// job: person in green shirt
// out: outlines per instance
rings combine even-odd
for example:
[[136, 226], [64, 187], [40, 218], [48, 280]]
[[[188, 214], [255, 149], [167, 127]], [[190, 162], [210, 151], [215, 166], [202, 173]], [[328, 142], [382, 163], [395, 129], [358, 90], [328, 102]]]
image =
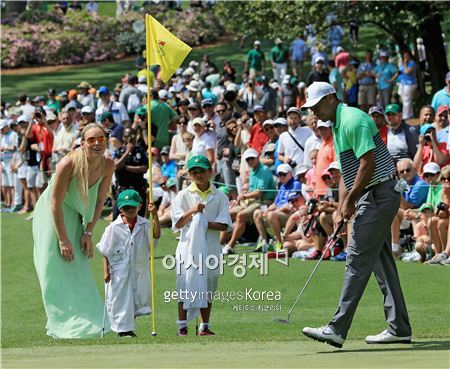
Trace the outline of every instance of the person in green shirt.
[[366, 113], [359, 109], [341, 104], [337, 98], [335, 89], [331, 84], [324, 82], [314, 82], [308, 88], [307, 102], [300, 109], [311, 109], [320, 120], [333, 122], [332, 130], [335, 150], [338, 157], [342, 175], [339, 187], [339, 203], [337, 211], [336, 224], [351, 222], [353, 230], [349, 236], [348, 242], [344, 280], [338, 307], [330, 323], [318, 328], [305, 327], [302, 332], [308, 337], [341, 348], [346, 338], [359, 302], [373, 272], [384, 297], [384, 312], [388, 325], [387, 329], [377, 335], [367, 336], [365, 340], [367, 344], [411, 343], [412, 333], [406, 306], [391, 246], [391, 225], [399, 209], [404, 185], [394, 180], [396, 170], [393, 160], [380, 136], [376, 125]]
[[289, 50], [283, 44], [281, 38], [275, 38], [275, 45], [270, 51], [270, 56], [272, 64], [272, 68], [274, 79], [281, 83], [283, 78], [286, 73], [288, 64]]
[[158, 92], [156, 90], [152, 90], [151, 93], [152, 99], [150, 104], [151, 114], [151, 122], [158, 128], [156, 138], [153, 144], [153, 146], [160, 149], [164, 146], [170, 146], [169, 127], [170, 123], [176, 121], [178, 117], [177, 113], [166, 103], [159, 100]]
[[230, 254], [234, 254], [234, 246], [245, 231], [247, 222], [253, 221], [253, 214], [256, 209], [260, 209], [262, 205], [267, 206], [271, 204], [276, 196], [276, 185], [272, 173], [268, 167], [260, 163], [258, 153], [254, 148], [249, 148], [242, 154], [242, 160], [246, 161], [248, 165], [251, 169], [249, 183], [249, 192], [241, 194], [237, 197], [238, 205], [230, 210], [231, 216], [235, 221], [230, 241], [223, 247], [222, 251], [224, 255]]
[[46, 103], [49, 109], [54, 109], [58, 113], [62, 112], [61, 111], [61, 106], [59, 101], [55, 99], [56, 93], [57, 92], [53, 89], [49, 89], [47, 95], [48, 95], [48, 99]]
[[264, 53], [261, 49], [261, 43], [258, 39], [254, 43], [254, 48], [250, 50], [247, 54], [247, 58], [245, 66], [245, 71], [249, 74], [249, 78], [254, 78], [259, 75], [262, 75], [265, 68], [265, 58]]

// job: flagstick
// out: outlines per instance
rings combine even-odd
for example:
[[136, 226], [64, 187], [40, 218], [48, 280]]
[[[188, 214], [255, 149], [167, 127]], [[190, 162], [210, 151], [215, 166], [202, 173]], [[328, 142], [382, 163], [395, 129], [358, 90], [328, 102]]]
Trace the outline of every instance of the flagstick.
[[[153, 160], [152, 155], [151, 128], [151, 110], [150, 79], [150, 34], [150, 30], [146, 23], [146, 64], [147, 86], [147, 136], [149, 151], [148, 155], [149, 177], [149, 204], [153, 202], [152, 179], [152, 164]], [[152, 315], [151, 313], [152, 321], [152, 337], [157, 335], [156, 329], [155, 310], [155, 288], [154, 279], [155, 275], [154, 270], [154, 241], [152, 229], [153, 225], [153, 215], [150, 211], [150, 260], [151, 282], [151, 295]]]

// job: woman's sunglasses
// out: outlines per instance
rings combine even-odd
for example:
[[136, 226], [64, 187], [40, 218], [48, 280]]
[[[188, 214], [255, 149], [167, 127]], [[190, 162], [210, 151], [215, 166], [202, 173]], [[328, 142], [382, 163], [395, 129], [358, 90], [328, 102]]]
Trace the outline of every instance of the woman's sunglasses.
[[90, 137], [84, 140], [91, 145], [97, 143], [102, 144], [106, 142], [106, 137], [104, 136], [101, 136], [97, 137]]

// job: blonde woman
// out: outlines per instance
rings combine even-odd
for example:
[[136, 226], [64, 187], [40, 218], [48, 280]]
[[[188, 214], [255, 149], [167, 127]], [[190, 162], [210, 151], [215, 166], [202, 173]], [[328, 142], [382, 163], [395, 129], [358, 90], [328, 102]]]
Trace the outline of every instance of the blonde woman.
[[43, 301], [47, 316], [47, 335], [57, 338], [83, 338], [100, 336], [102, 327], [103, 303], [92, 276], [88, 258], [93, 256], [92, 232], [97, 221], [100, 217], [106, 195], [110, 187], [114, 166], [113, 160], [104, 156], [107, 145], [106, 132], [97, 124], [88, 124], [81, 133], [81, 146], [71, 152], [58, 163], [55, 174], [36, 205], [33, 221], [34, 261], [42, 292]]

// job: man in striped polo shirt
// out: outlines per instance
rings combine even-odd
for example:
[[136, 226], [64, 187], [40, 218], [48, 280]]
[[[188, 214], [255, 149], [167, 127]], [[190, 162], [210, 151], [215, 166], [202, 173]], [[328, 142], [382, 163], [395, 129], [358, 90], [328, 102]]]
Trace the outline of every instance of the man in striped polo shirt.
[[379, 134], [376, 126], [369, 116], [359, 109], [345, 106], [338, 101], [335, 90], [330, 84], [323, 82], [315, 82], [308, 89], [306, 102], [301, 109], [310, 109], [323, 121], [331, 120], [333, 124], [334, 147], [340, 163], [342, 173], [339, 191], [338, 220], [352, 221], [353, 231], [349, 239], [344, 281], [338, 308], [328, 325], [318, 328], [305, 327], [302, 333], [311, 338], [341, 348], [345, 340], [358, 304], [373, 271], [384, 297], [384, 309], [388, 328], [378, 335], [366, 337], [366, 343], [410, 343], [412, 334], [407, 311], [394, 259], [392, 255], [390, 228], [399, 207], [401, 190], [394, 179], [395, 166]]

